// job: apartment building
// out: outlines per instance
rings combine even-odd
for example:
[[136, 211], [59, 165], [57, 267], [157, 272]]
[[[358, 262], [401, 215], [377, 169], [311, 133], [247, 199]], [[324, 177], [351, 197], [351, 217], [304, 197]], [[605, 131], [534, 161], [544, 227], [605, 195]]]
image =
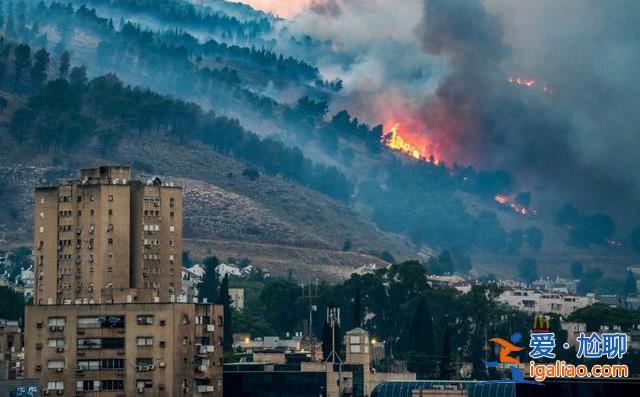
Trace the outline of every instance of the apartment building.
[[4, 373], [0, 374], [0, 378], [5, 379], [15, 379], [21, 377], [23, 373], [22, 363], [23, 359], [22, 355], [23, 337], [18, 321], [0, 319], [0, 362], [4, 362], [5, 364], [3, 368]]
[[44, 395], [82, 396], [86, 395], [123, 396], [184, 396], [203, 395], [222, 396], [222, 307], [217, 305], [185, 303], [125, 303], [121, 304], [42, 305], [30, 307], [25, 326], [25, 340], [29, 343], [25, 348], [26, 375], [30, 378], [38, 378]]
[[34, 256], [36, 280], [35, 304], [113, 303], [113, 291], [132, 289], [153, 289], [161, 302], [168, 302], [171, 296], [180, 295], [182, 240], [182, 188], [163, 183], [157, 178], [148, 182], [132, 181], [130, 168], [118, 166], [86, 169], [81, 170], [79, 179], [58, 186], [37, 188], [35, 192], [34, 231]]
[[505, 288], [504, 292], [499, 296], [498, 301], [519, 310], [530, 313], [555, 313], [566, 317], [576, 310], [590, 305], [597, 302], [594, 294], [581, 295], [557, 293], [551, 292], [519, 288]]
[[35, 192], [34, 221], [34, 260], [35, 286], [34, 305], [26, 308], [25, 331], [25, 376], [39, 378], [39, 388], [43, 394], [124, 396], [141, 395], [165, 396], [222, 395], [222, 360], [223, 306], [191, 302], [182, 295], [182, 189], [154, 178], [144, 182], [132, 179], [130, 167], [121, 166], [81, 169], [80, 178], [57, 186], [37, 188]]

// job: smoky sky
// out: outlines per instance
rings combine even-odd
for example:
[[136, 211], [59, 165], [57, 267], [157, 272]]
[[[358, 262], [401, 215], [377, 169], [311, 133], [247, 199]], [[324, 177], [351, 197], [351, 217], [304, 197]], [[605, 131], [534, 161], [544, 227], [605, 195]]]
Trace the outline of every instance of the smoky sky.
[[[426, 96], [422, 108], [423, 121], [447, 146], [452, 158], [467, 160], [480, 167], [505, 169], [516, 175], [520, 183], [539, 190], [549, 198], [557, 200], [570, 199], [591, 209], [618, 214], [631, 212], [640, 194], [640, 157], [636, 152], [640, 146], [640, 77], [638, 73], [640, 62], [640, 25], [637, 18], [640, 13], [640, 3], [629, 1], [600, 2], [592, 1], [559, 2], [546, 1], [526, 2], [522, 1], [424, 0], [423, 19], [415, 31], [425, 52], [445, 58], [448, 71], [434, 92]], [[506, 83], [509, 75], [535, 79], [535, 85], [527, 87]]]

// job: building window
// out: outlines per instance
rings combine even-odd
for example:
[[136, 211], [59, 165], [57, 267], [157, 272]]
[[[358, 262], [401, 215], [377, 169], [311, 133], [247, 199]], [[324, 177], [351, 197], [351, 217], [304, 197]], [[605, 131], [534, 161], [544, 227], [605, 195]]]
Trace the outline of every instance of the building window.
[[82, 196], [77, 196], [77, 201], [78, 203], [82, 201]]
[[170, 217], [174, 217], [174, 211], [170, 211]]
[[62, 381], [51, 381], [47, 382], [47, 390], [64, 390], [64, 382]]
[[113, 195], [108, 195], [108, 201], [112, 202], [113, 201], [114, 201]]
[[81, 217], [82, 213], [82, 211], [80, 210], [77, 211], [77, 216], [80, 217]]
[[153, 346], [153, 337], [137, 337], [137, 346]]
[[107, 255], [107, 259], [113, 259], [113, 253], [108, 253]]
[[171, 232], [175, 232], [175, 226], [171, 225], [169, 228], [170, 233]]
[[113, 215], [113, 209], [109, 209], [108, 211], [108, 215]]
[[137, 318], [137, 323], [140, 325], [152, 325], [154, 321], [154, 316], [152, 315], [138, 315]]
[[64, 369], [65, 365], [64, 360], [62, 359], [58, 359], [54, 360], [49, 360], [47, 366], [48, 369], [56, 369], [54, 370]]
[[53, 348], [64, 348], [65, 344], [65, 339], [63, 338], [49, 338], [48, 341], [48, 347]]
[[123, 390], [124, 386], [124, 381], [122, 380], [102, 380], [100, 383], [100, 389], [103, 390]]
[[95, 210], [93, 209], [90, 210], [90, 214], [92, 217], [95, 213]]
[[39, 214], [41, 219], [44, 219], [45, 215], [44, 217], [44, 212], [40, 212], [40, 214]]
[[45, 199], [44, 198], [40, 198], [40, 204], [44, 204], [45, 203]]
[[89, 198], [92, 203], [95, 199], [95, 195], [91, 194]]
[[40, 234], [44, 233], [44, 228], [45, 227], [41, 226], [39, 228], [39, 233], [42, 233]]
[[169, 245], [173, 247], [174, 245], [175, 247], [175, 240], [170, 240], [169, 243]]
[[55, 330], [62, 331], [64, 328], [66, 318], [62, 317], [50, 317], [48, 320], [48, 325], [50, 329]]
[[113, 245], [113, 238], [108, 238], [108, 245]]

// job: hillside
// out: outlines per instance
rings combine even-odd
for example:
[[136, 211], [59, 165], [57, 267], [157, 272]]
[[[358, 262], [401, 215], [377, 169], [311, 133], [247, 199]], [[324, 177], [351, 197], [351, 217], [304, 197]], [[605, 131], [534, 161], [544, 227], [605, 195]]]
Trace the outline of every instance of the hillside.
[[[417, 254], [401, 236], [380, 232], [375, 225], [363, 219], [343, 205], [322, 195], [274, 177], [262, 174], [255, 181], [241, 175], [246, 166], [224, 157], [201, 145], [180, 145], [168, 138], [149, 144], [148, 140], [124, 140], [115, 154], [97, 159], [91, 153], [75, 152], [70, 165], [52, 166], [47, 156], [36, 157], [29, 163], [12, 164], [15, 154], [3, 152], [0, 176], [3, 186], [12, 187], [4, 190], [4, 195], [16, 198], [17, 206], [0, 210], [0, 231], [10, 245], [30, 244], [33, 189], [36, 185], [74, 177], [76, 173], [75, 167], [112, 163], [132, 164], [137, 177], [144, 180], [153, 175], [185, 187], [185, 230], [186, 246], [196, 258], [213, 254], [226, 257], [246, 258], [276, 274], [285, 274], [291, 267], [297, 275], [313, 269], [319, 277], [332, 280], [348, 275], [351, 270], [368, 263], [385, 263], [379, 259], [362, 253], [389, 251], [398, 258], [410, 258]], [[341, 252], [345, 239], [352, 242], [351, 252]], [[131, 151], [134, 146], [143, 150]], [[24, 162], [24, 156], [16, 155]]]

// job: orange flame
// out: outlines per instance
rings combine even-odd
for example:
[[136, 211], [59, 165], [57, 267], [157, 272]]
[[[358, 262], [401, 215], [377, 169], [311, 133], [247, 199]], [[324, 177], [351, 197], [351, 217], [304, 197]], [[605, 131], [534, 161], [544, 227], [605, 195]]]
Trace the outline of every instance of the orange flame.
[[400, 134], [400, 123], [395, 123], [389, 130], [381, 136], [381, 142], [389, 148], [403, 153], [415, 159], [431, 163], [436, 165], [440, 163], [440, 157], [434, 152], [431, 146], [429, 152], [426, 146], [416, 146], [407, 141], [409, 140]]
[[494, 198], [496, 202], [501, 205], [510, 207], [513, 211], [523, 216], [533, 216], [537, 215], [537, 210], [533, 208], [523, 206], [514, 201], [511, 197], [504, 195], [500, 194], [496, 194]]
[[536, 83], [536, 79], [529, 79], [518, 76], [509, 75], [508, 79], [507, 77], [507, 82], [511, 84], [515, 84], [524, 87], [531, 87]]

